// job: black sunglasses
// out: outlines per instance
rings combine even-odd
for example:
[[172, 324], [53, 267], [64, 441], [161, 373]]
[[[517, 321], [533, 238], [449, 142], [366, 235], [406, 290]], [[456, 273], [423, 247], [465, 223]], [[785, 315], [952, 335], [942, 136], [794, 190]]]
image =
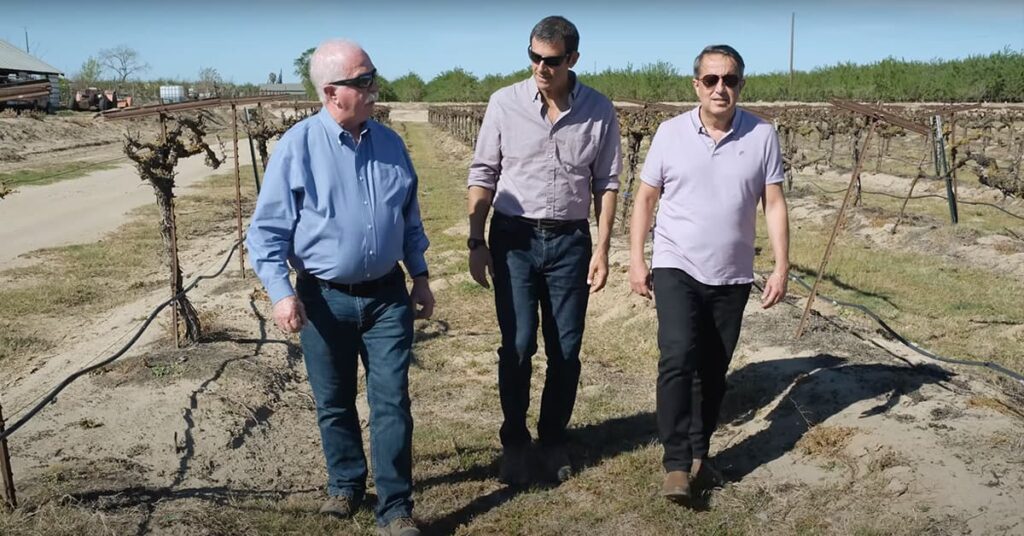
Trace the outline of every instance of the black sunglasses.
[[532, 63], [536, 64], [539, 63], [543, 63], [547, 66], [552, 67], [558, 67], [568, 58], [571, 53], [566, 53], [565, 55], [544, 57], [541, 56], [532, 51], [532, 48], [528, 47], [528, 55]]
[[728, 74], [721, 76], [713, 74], [708, 74], [698, 79], [706, 88], [711, 88], [716, 87], [720, 79], [727, 88], [735, 88], [739, 83], [741, 79], [738, 75], [732, 74]]
[[335, 81], [328, 83], [328, 85], [337, 86], [345, 86], [363, 89], [369, 88], [375, 81], [377, 70], [373, 68], [373, 70], [353, 78]]

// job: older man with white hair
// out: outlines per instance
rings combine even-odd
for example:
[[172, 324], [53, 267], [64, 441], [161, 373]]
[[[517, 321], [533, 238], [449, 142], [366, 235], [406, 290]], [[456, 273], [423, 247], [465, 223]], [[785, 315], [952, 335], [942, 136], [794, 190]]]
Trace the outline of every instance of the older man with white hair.
[[[247, 238], [251, 261], [272, 300], [274, 322], [285, 332], [298, 332], [314, 397], [328, 475], [328, 498], [320, 512], [348, 518], [364, 496], [368, 472], [355, 401], [360, 357], [364, 366], [370, 411], [371, 453], [378, 504], [376, 514], [380, 534], [408, 536], [420, 534], [413, 521], [411, 440], [413, 428], [407, 379], [413, 339], [413, 318], [429, 318], [434, 305], [424, 253], [428, 246], [417, 201], [417, 178], [405, 146], [397, 133], [369, 118], [377, 97], [376, 69], [366, 52], [357, 43], [332, 39], [321, 44], [310, 59], [310, 77], [324, 106], [318, 114], [298, 123], [282, 136], [271, 158]], [[294, 287], [289, 278], [289, 263], [298, 275]], [[412, 277], [412, 290], [407, 292], [405, 272]]]

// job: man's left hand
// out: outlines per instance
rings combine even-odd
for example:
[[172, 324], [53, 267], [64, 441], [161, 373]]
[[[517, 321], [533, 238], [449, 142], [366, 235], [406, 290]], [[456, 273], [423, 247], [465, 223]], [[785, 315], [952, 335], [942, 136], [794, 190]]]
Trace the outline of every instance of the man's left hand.
[[787, 272], [780, 272], [777, 270], [771, 273], [766, 280], [761, 298], [762, 308], [767, 309], [779, 303], [785, 296], [787, 292], [788, 276]]
[[426, 277], [418, 277], [413, 279], [413, 285], [410, 293], [410, 297], [412, 302], [416, 308], [416, 313], [415, 318], [420, 319], [427, 319], [431, 317], [435, 304], [435, 300]]
[[606, 252], [595, 252], [592, 257], [589, 268], [587, 282], [590, 287], [590, 294], [598, 292], [604, 287], [607, 281], [608, 271], [608, 258]]

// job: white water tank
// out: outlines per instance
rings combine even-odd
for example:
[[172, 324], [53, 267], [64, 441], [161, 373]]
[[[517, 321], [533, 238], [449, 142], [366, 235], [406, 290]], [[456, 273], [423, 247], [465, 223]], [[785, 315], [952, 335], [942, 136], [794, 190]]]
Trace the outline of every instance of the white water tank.
[[159, 95], [161, 100], [165, 103], [174, 103], [186, 100], [187, 95], [184, 87], [179, 85], [174, 85], [170, 86], [159, 86]]

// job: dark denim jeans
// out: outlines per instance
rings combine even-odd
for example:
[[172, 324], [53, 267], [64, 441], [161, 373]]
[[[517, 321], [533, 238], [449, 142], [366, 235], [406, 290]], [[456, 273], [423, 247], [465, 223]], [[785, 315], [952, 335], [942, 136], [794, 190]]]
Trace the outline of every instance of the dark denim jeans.
[[549, 230], [542, 230], [496, 212], [490, 226], [490, 245], [494, 268], [495, 303], [501, 336], [498, 373], [500, 399], [504, 417], [499, 436], [504, 446], [520, 445], [531, 441], [526, 419], [530, 402], [531, 360], [537, 349], [537, 328], [541, 324], [547, 358], [547, 370], [538, 423], [538, 437], [541, 444], [554, 445], [564, 443], [566, 429], [574, 407], [580, 373], [580, 353], [589, 293], [587, 279], [592, 247], [589, 225], [584, 221]]
[[654, 268], [653, 278], [658, 320], [658, 342], [661, 355], [659, 360], [656, 399], [656, 412], [659, 437], [664, 447], [663, 466], [666, 471], [689, 471], [693, 459], [704, 458], [709, 454], [711, 436], [715, 431], [726, 386], [726, 374], [739, 337], [744, 310], [752, 284], [711, 286], [699, 282], [682, 270], [671, 268]]
[[297, 293], [305, 308], [309, 321], [300, 334], [310, 383], [316, 401], [317, 415], [328, 474], [328, 491], [330, 495], [361, 499], [366, 489], [367, 468], [356, 405], [358, 371], [357, 359], [361, 358], [366, 373], [367, 393], [370, 411], [370, 433], [371, 458], [378, 501], [376, 516], [381, 526], [398, 517], [410, 516], [413, 507], [411, 446], [413, 427], [408, 390], [408, 375], [413, 337], [413, 310], [402, 276], [392, 283], [377, 290], [367, 297], [349, 295], [310, 278], [299, 278]]

